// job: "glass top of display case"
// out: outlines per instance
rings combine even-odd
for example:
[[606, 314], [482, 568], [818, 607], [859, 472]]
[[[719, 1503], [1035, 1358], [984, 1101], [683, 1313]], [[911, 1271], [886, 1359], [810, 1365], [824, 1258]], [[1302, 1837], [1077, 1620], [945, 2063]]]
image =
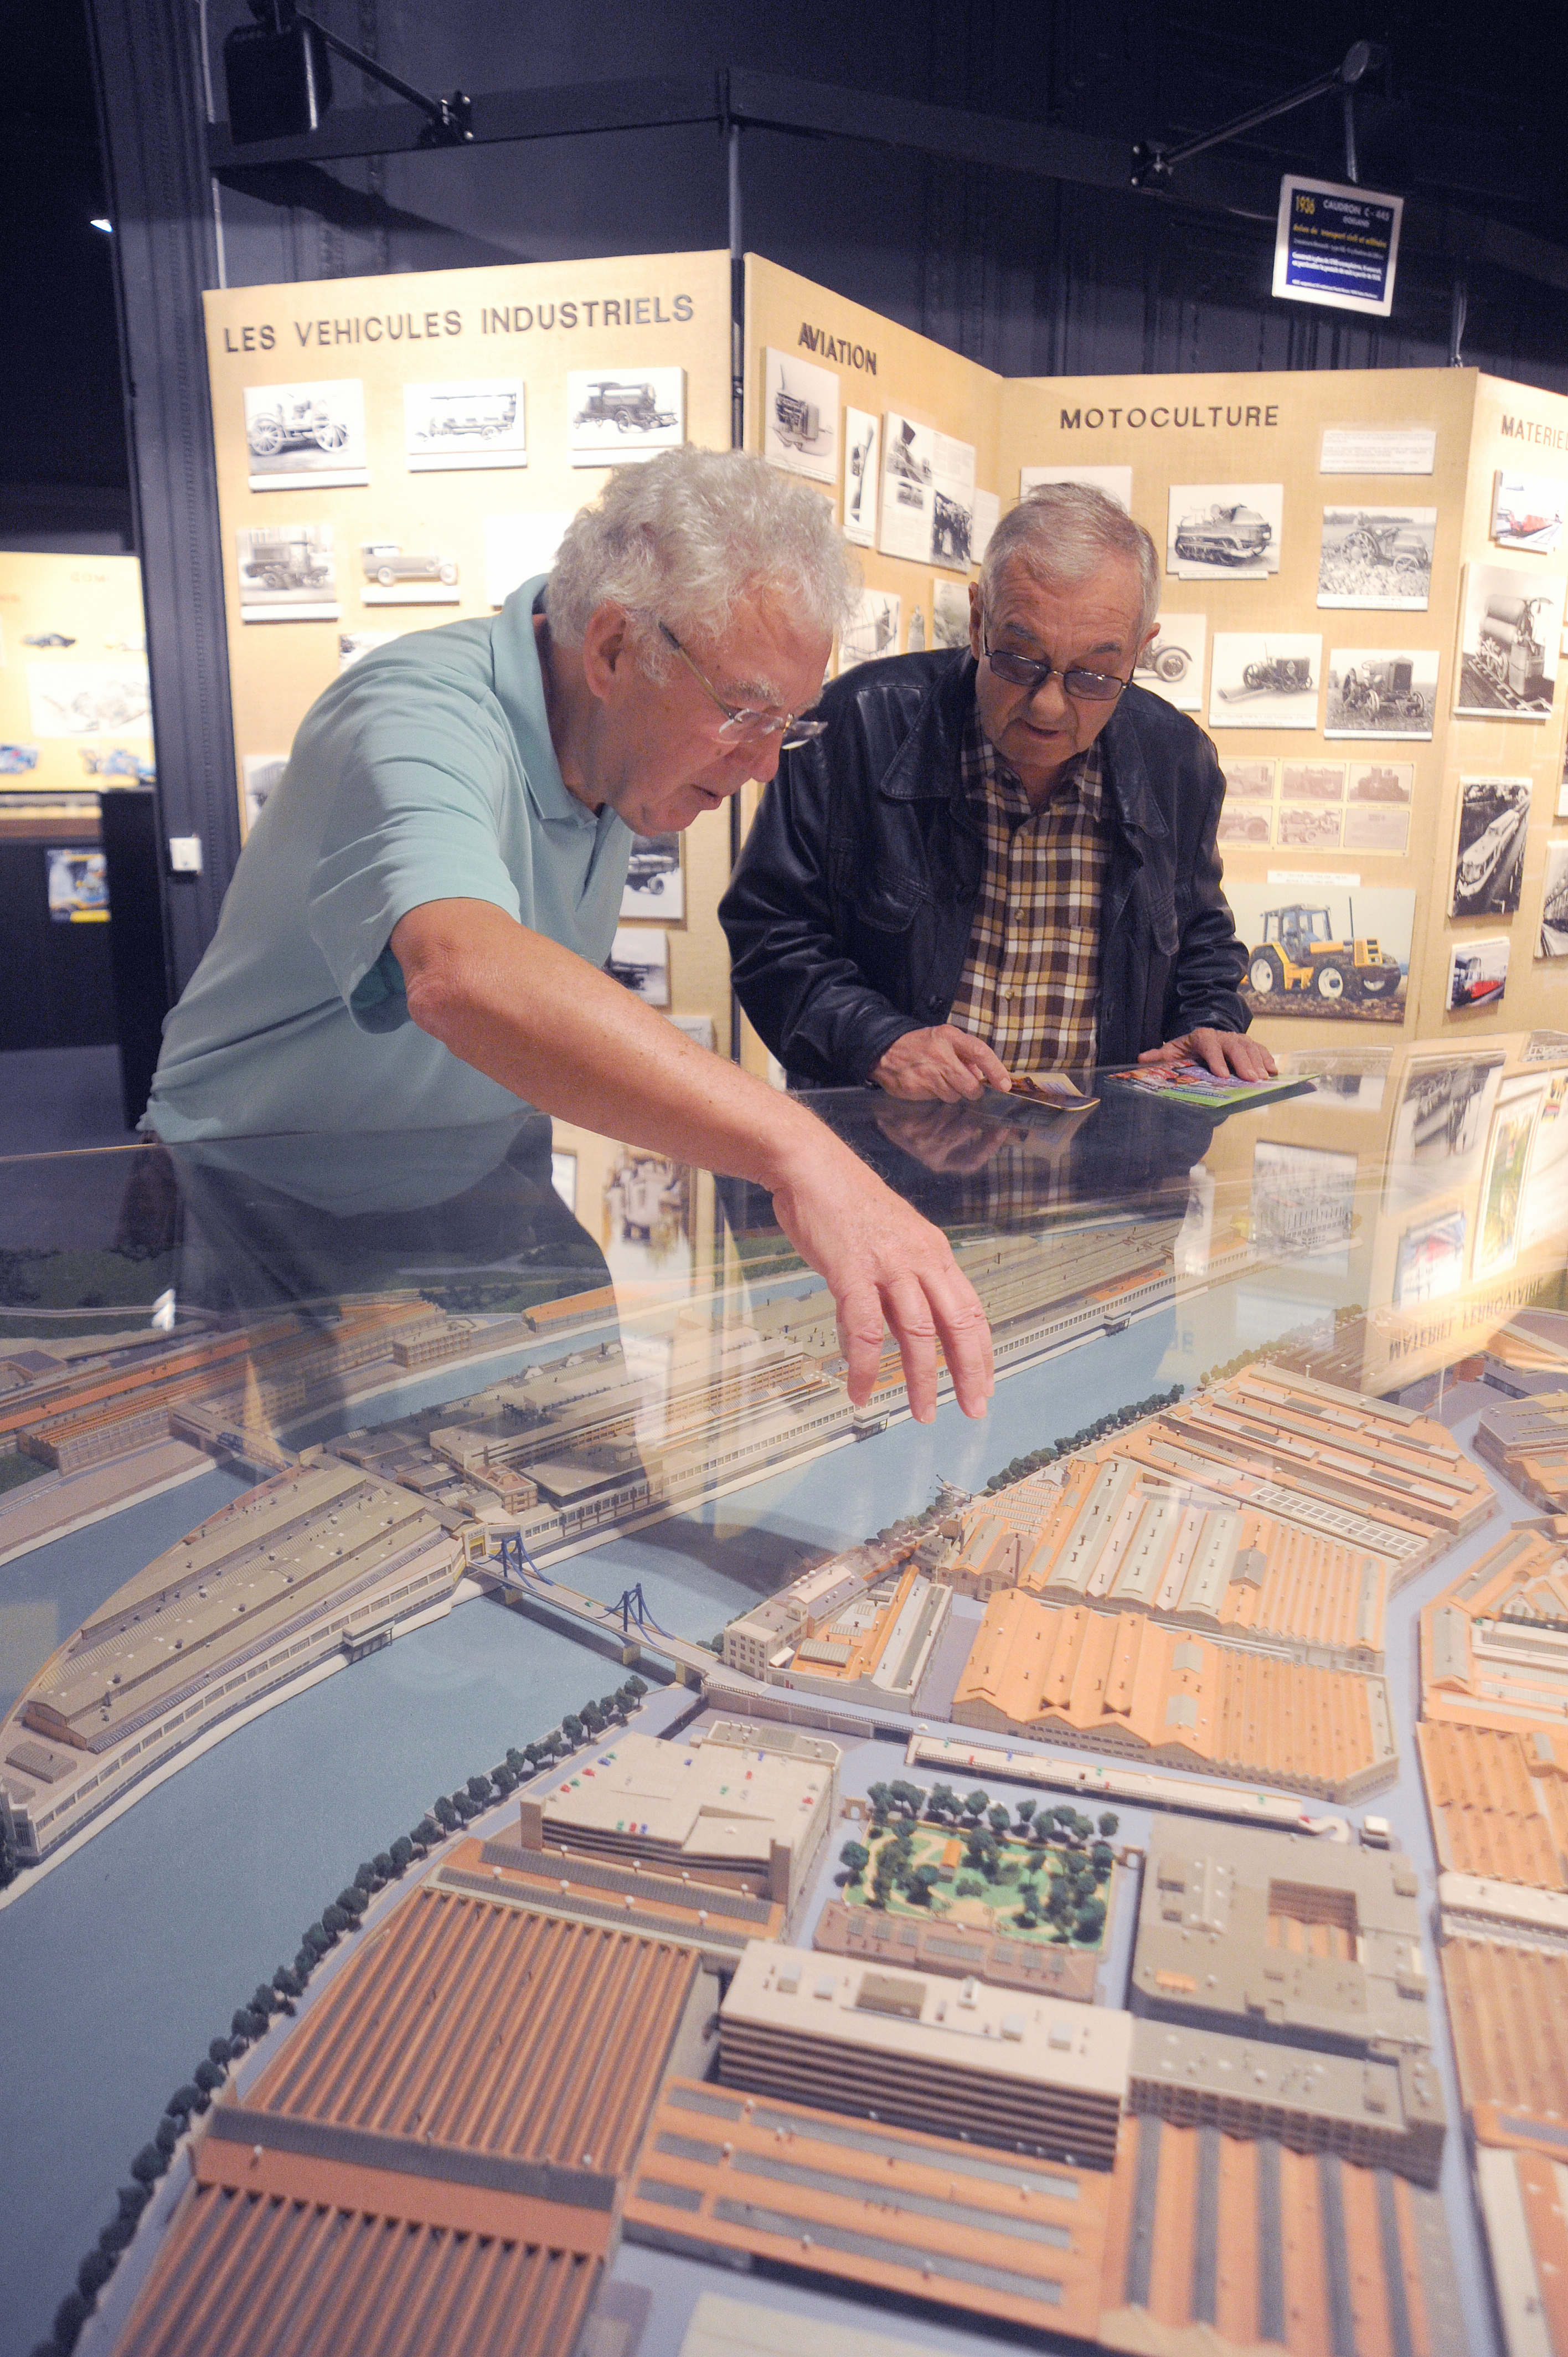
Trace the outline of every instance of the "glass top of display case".
[[356, 2291], [355, 2349], [388, 2349], [400, 2298], [510, 2302], [553, 2323], [518, 2350], [771, 2350], [802, 2316], [860, 2344], [978, 2351], [1017, 2337], [1131, 2349], [1203, 2323], [1215, 2345], [1330, 2347], [1343, 2303], [1371, 2347], [1502, 2348], [1486, 2238], [1527, 2278], [1539, 2171], [1568, 2101], [1568, 2049], [1510, 2049], [1521, 2018], [1557, 2018], [1568, 1943], [1568, 1034], [1285, 1057], [1278, 1092], [1230, 1110], [1097, 1077], [1085, 1107], [903, 1105], [865, 1090], [810, 1101], [893, 1185], [946, 1229], [991, 1318], [999, 1384], [987, 1421], [910, 1422], [896, 1354], [859, 1410], [846, 1395], [831, 1300], [751, 1188], [529, 1114], [483, 1130], [140, 1146], [0, 1164], [0, 1966], [8, 2036], [0, 2352], [185, 2346], [181, 2287], [201, 2274], [218, 2310], [252, 2266], [317, 2266], [279, 2222], [313, 2204], [514, 2254], [515, 2269], [414, 2267], [406, 2293]]

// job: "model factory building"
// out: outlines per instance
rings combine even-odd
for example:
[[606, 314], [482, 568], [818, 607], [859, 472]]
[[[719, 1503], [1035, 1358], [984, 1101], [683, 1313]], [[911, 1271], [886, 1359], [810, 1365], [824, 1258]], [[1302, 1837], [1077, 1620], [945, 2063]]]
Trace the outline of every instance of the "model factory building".
[[744, 1727], [720, 1720], [692, 1741], [662, 1741], [633, 1733], [621, 1737], [611, 1750], [547, 1791], [522, 1798], [520, 1834], [525, 1850], [553, 1846], [629, 1864], [636, 1861], [781, 1902], [790, 1912], [836, 1810], [839, 1748], [829, 1740], [785, 1728]]
[[1272, 2136], [1299, 2150], [1329, 2150], [1435, 2184], [1443, 2149], [1444, 2114], [1431, 2048], [1416, 1873], [1402, 1856], [1310, 1842], [1290, 1835], [1182, 1824], [1158, 1832], [1148, 1857], [1130, 1993], [1135, 2015], [1130, 2105], [1181, 2124], [1213, 2126], [1233, 2134]]

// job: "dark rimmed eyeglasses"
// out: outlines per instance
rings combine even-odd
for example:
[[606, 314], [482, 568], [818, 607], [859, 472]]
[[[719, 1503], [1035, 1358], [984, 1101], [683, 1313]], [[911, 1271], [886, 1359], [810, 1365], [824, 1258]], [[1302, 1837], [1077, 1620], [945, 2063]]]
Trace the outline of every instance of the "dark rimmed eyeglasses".
[[984, 655], [994, 673], [1008, 683], [1026, 688], [1031, 697], [1038, 693], [1053, 676], [1060, 678], [1065, 694], [1086, 701], [1109, 702], [1118, 697], [1130, 683], [1120, 676], [1076, 667], [1065, 669], [1047, 662], [1035, 661], [1007, 650], [993, 650], [986, 636], [983, 645]]
[[780, 750], [791, 749], [823, 735], [829, 724], [824, 720], [728, 705], [718, 694], [670, 628], [660, 620], [658, 625], [661, 636], [698, 679], [713, 704], [726, 716], [716, 734], [725, 742], [734, 743], [751, 737], [779, 737]]

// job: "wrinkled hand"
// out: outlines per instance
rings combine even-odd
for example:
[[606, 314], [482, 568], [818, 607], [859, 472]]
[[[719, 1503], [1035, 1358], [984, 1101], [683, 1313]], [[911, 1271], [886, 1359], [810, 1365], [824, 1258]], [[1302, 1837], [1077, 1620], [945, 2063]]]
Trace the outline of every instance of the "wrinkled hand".
[[825, 1154], [819, 1148], [773, 1191], [774, 1216], [798, 1252], [821, 1273], [834, 1297], [850, 1400], [859, 1408], [869, 1399], [878, 1371], [886, 1323], [901, 1355], [911, 1413], [922, 1423], [934, 1420], [938, 1388], [937, 1343], [940, 1339], [960, 1405], [967, 1416], [983, 1417], [993, 1387], [990, 1330], [981, 1302], [955, 1263], [947, 1239], [843, 1147]]
[[1006, 1092], [1011, 1086], [1010, 1074], [987, 1044], [949, 1023], [901, 1035], [870, 1073], [873, 1081], [891, 1096], [907, 1100], [951, 1102], [977, 1099], [987, 1086]]
[[1202, 1064], [1214, 1075], [1223, 1078], [1232, 1073], [1244, 1082], [1261, 1082], [1277, 1073], [1275, 1059], [1262, 1045], [1244, 1034], [1202, 1028], [1139, 1055], [1141, 1065], [1167, 1064], [1187, 1060]]
[[875, 1105], [875, 1117], [878, 1129], [892, 1144], [937, 1174], [972, 1175], [988, 1164], [1004, 1145], [1020, 1137], [1023, 1126], [1015, 1114], [998, 1115], [972, 1103], [934, 1103], [888, 1100]]

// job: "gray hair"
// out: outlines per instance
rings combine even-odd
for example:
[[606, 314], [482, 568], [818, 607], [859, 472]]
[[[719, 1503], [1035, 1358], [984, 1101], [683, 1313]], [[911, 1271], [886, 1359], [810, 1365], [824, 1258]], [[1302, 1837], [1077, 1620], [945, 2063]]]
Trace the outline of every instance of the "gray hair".
[[565, 646], [580, 646], [594, 611], [611, 601], [632, 618], [641, 667], [653, 678], [662, 676], [670, 659], [657, 626], [661, 620], [682, 640], [718, 639], [748, 592], [771, 593], [796, 624], [832, 635], [845, 626], [859, 583], [858, 570], [838, 533], [831, 500], [746, 452], [704, 450], [687, 446], [615, 470], [599, 499], [575, 514], [561, 543], [544, 593], [551, 632]]
[[1151, 536], [1118, 502], [1096, 488], [1069, 484], [1046, 484], [1035, 488], [1004, 517], [993, 533], [981, 570], [982, 593], [989, 609], [1004, 572], [1015, 566], [1041, 585], [1053, 588], [1079, 584], [1112, 555], [1131, 558], [1137, 567], [1143, 590], [1139, 640], [1154, 626], [1161, 599], [1160, 555]]

